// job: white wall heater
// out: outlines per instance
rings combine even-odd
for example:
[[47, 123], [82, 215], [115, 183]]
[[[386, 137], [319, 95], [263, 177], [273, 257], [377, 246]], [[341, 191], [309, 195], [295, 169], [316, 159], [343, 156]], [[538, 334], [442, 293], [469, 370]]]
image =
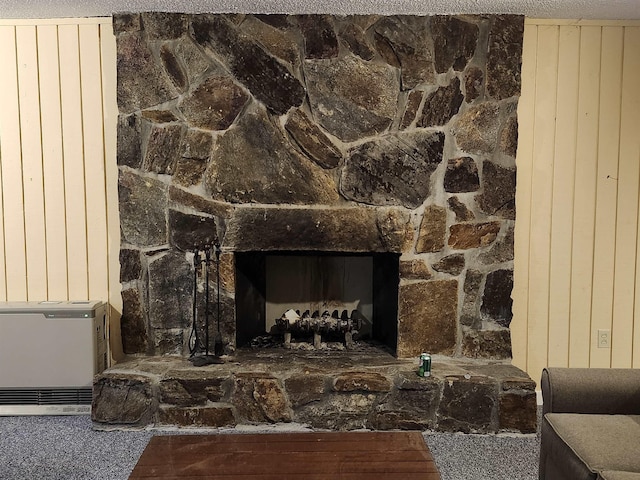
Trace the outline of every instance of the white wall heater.
[[0, 302], [0, 415], [57, 415], [88, 414], [91, 410], [93, 376], [107, 367], [107, 305], [99, 301], [45, 301], [41, 302]]

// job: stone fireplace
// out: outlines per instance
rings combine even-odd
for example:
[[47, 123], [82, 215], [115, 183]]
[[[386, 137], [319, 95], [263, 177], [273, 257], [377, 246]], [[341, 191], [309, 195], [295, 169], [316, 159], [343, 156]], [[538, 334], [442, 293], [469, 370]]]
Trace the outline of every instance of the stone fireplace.
[[[388, 347], [393, 359], [409, 359], [425, 351], [459, 362], [474, 358], [511, 368], [507, 376], [453, 369], [446, 372], [472, 384], [473, 393], [494, 398], [478, 428], [442, 421], [450, 429], [493, 431], [503, 428], [530, 429], [530, 416], [514, 427], [501, 423], [498, 405], [508, 398], [506, 410], [532, 404], [535, 423], [535, 394], [528, 376], [507, 364], [511, 356], [510, 324], [515, 210], [515, 164], [523, 18], [518, 16], [431, 16], [228, 15], [143, 13], [114, 15], [118, 54], [118, 149], [123, 311], [121, 326], [124, 352], [133, 356], [143, 376], [125, 379], [120, 373], [108, 373], [96, 382], [98, 423], [144, 423], [157, 414], [148, 412], [149, 406], [167, 403], [184, 409], [163, 415], [165, 422], [181, 424], [203, 413], [188, 413], [189, 401], [175, 398], [175, 389], [200, 392], [196, 405], [233, 398], [267, 399], [259, 415], [239, 413], [243, 400], [231, 401], [233, 413], [217, 411], [205, 424], [243, 421], [291, 421], [291, 407], [307, 404], [295, 395], [310, 391], [355, 392], [347, 398], [378, 408], [381, 397], [405, 389], [402, 412], [419, 397], [428, 402], [447, 396], [442, 377], [434, 388], [417, 385], [409, 373], [379, 379], [372, 373], [336, 373], [332, 380], [312, 374], [312, 385], [296, 376], [276, 377], [234, 372], [218, 377], [219, 397], [188, 375], [181, 378], [159, 358], [188, 358], [194, 329], [202, 333], [206, 290], [214, 301], [210, 339], [219, 332], [225, 354], [235, 359], [252, 339], [269, 330], [274, 316], [271, 304], [362, 305], [370, 325], [370, 337]], [[146, 414], [132, 422], [109, 419], [114, 411], [104, 406], [107, 389], [141, 383]], [[434, 426], [435, 402], [426, 422], [394, 411], [353, 425], [393, 428]], [[358, 278], [342, 285], [343, 299], [321, 298], [327, 284], [341, 284], [340, 276]], [[273, 262], [280, 262], [277, 275], [291, 276], [290, 287], [267, 285]], [[278, 391], [296, 387], [281, 399], [287, 413], [268, 415]], [[200, 259], [215, 246], [220, 260], [209, 263], [208, 283]], [[294, 293], [315, 282], [326, 285], [302, 300]], [[340, 274], [317, 273], [315, 265], [340, 264]], [[367, 277], [357, 277], [345, 265], [369, 272]], [[145, 375], [162, 370], [164, 376], [150, 380]], [[158, 395], [156, 384], [173, 386]], [[465, 395], [450, 384], [449, 395]]]
[[[121, 326], [125, 353], [186, 355], [193, 314], [194, 254], [207, 246], [221, 245], [221, 332], [227, 354], [238, 348], [236, 318], [247, 306], [236, 298], [238, 279], [236, 254], [279, 252], [360, 254], [394, 254], [398, 261], [388, 272], [397, 276], [397, 295], [389, 312], [397, 311], [394, 353], [400, 358], [416, 356], [422, 351], [453, 356], [500, 359], [510, 358], [510, 335], [517, 121], [523, 18], [510, 16], [412, 17], [351, 16], [209, 15], [151, 14], [114, 16], [118, 48], [118, 150], [124, 308]], [[196, 275], [197, 293], [203, 291], [204, 278]]]

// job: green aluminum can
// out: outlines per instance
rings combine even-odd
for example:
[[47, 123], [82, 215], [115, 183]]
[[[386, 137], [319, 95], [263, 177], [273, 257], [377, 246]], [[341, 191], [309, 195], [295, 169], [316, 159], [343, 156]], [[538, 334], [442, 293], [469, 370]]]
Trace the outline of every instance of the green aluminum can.
[[419, 358], [418, 375], [422, 377], [431, 376], [431, 356], [427, 353], [422, 353]]
[[421, 361], [422, 365], [423, 375], [421, 375], [426, 377], [431, 375], [431, 364], [432, 362], [431, 355], [426, 353], [421, 354], [422, 363]]

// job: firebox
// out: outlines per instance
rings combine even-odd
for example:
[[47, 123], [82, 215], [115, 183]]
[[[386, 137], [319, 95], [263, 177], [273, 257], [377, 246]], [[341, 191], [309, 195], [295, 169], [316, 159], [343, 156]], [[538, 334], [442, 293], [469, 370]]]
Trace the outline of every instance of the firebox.
[[[350, 347], [350, 340], [375, 343], [385, 347], [395, 354], [397, 344], [399, 265], [399, 253], [373, 253], [315, 252], [239, 252], [235, 254], [236, 274], [236, 343], [239, 348], [250, 346], [257, 337], [270, 336], [277, 342], [308, 342], [318, 347], [318, 340], [344, 342]], [[308, 337], [315, 337], [315, 342]]]

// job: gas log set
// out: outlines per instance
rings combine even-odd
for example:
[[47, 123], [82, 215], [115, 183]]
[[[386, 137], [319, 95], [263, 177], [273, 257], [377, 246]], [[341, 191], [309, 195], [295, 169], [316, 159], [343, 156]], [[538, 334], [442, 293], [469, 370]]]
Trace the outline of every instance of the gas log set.
[[299, 310], [288, 309], [280, 318], [276, 319], [275, 324], [276, 328], [279, 332], [284, 334], [284, 342], [285, 348], [291, 348], [291, 343], [292, 335], [308, 336], [313, 333], [313, 345], [316, 349], [321, 347], [322, 335], [334, 336], [343, 336], [346, 348], [353, 348], [353, 335], [357, 334], [362, 326], [362, 318], [360, 313], [356, 310], [352, 310], [350, 315], [347, 309], [341, 312], [337, 309], [330, 313], [325, 310], [322, 314], [317, 310], [311, 314], [308, 309], [301, 315]]

